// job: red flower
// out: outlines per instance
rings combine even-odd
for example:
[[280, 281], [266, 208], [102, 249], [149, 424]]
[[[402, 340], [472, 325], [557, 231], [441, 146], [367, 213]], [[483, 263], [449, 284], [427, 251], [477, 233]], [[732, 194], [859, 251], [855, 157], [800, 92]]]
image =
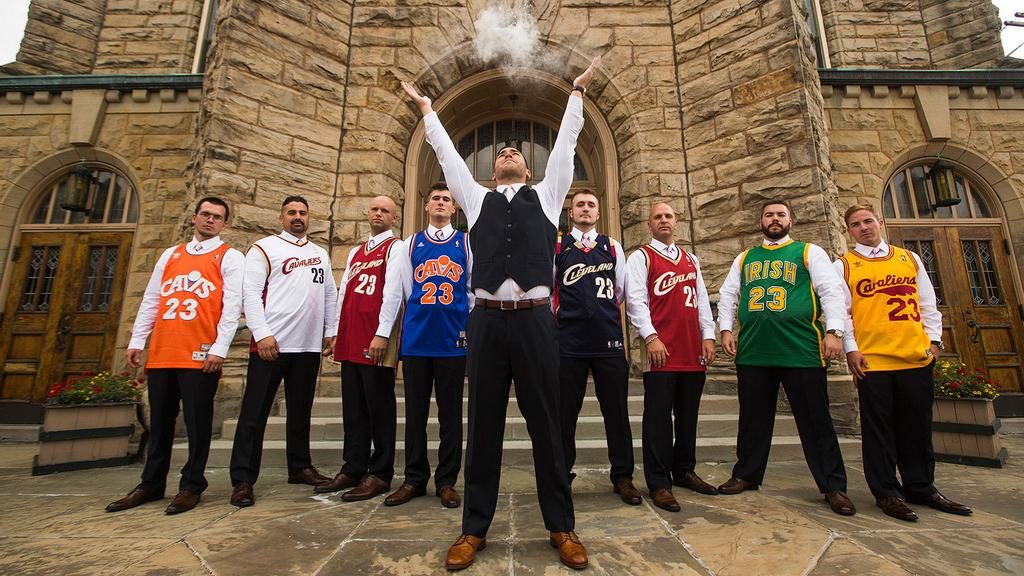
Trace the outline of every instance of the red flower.
[[954, 381], [949, 384], [950, 389], [955, 390], [959, 389], [960, 385], [960, 383]]

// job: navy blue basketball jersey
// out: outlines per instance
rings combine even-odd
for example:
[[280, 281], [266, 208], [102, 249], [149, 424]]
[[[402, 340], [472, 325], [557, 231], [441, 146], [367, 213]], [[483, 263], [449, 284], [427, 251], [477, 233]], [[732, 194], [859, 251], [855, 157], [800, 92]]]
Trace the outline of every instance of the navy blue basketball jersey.
[[450, 357], [466, 356], [466, 338], [465, 333], [469, 306], [467, 294], [468, 268], [468, 252], [465, 233], [456, 230], [446, 241], [433, 240], [422, 230], [412, 237], [409, 248], [412, 273], [412, 288], [406, 304], [403, 326], [401, 349], [401, 356]]
[[596, 245], [589, 249], [569, 235], [565, 235], [559, 247], [556, 256], [556, 309], [560, 354], [569, 357], [609, 357], [623, 354], [623, 334], [619, 307], [615, 297], [615, 272], [616, 256], [608, 236], [597, 235]]

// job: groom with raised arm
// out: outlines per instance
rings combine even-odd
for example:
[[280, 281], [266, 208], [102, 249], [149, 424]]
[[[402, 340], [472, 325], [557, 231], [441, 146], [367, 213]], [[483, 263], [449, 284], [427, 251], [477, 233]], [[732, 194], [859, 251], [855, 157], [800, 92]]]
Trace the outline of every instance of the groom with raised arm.
[[498, 151], [494, 166], [495, 191], [478, 184], [431, 107], [431, 100], [419, 94], [413, 85], [403, 81], [402, 87], [423, 114], [427, 142], [433, 147], [453, 197], [464, 210], [470, 229], [470, 244], [474, 259], [472, 274], [476, 305], [470, 316], [468, 328], [469, 420], [462, 533], [448, 551], [446, 566], [450, 571], [465, 568], [474, 563], [476, 552], [486, 547], [486, 534], [494, 516], [500, 480], [502, 442], [511, 381], [515, 380], [517, 400], [531, 436], [539, 501], [551, 546], [559, 549], [561, 563], [578, 570], [588, 565], [586, 550], [575, 533], [574, 511], [561, 440], [559, 417], [559, 355], [556, 322], [551, 310], [554, 252], [559, 215], [572, 182], [575, 144], [584, 122], [582, 101], [600, 59], [595, 58], [585, 72], [575, 79], [557, 137], [548, 160], [545, 179], [530, 187], [531, 172], [521, 151], [508, 144]]

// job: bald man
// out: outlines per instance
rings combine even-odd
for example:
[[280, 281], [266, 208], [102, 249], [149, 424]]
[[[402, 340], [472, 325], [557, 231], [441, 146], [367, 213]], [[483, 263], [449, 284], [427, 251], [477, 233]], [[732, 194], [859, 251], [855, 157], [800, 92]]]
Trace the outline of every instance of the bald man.
[[350, 502], [370, 499], [389, 490], [394, 472], [396, 429], [395, 371], [397, 352], [398, 315], [401, 303], [401, 293], [385, 290], [385, 285], [401, 282], [397, 255], [404, 249], [404, 243], [393, 234], [392, 229], [397, 212], [396, 204], [387, 196], [377, 196], [370, 200], [367, 216], [371, 232], [368, 240], [350, 251], [338, 293], [339, 324], [333, 359], [341, 363], [343, 426], [344, 436], [342, 468], [335, 478], [314, 488], [317, 493], [334, 492], [350, 489], [342, 495], [342, 500]]

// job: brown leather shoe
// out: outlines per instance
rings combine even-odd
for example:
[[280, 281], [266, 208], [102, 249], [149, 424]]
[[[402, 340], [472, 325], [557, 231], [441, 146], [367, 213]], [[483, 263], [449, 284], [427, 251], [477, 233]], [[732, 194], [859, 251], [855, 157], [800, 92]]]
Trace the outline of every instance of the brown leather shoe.
[[856, 513], [856, 508], [848, 497], [843, 491], [836, 490], [824, 494], [825, 501], [829, 503], [832, 511], [840, 515], [851, 516]]
[[359, 483], [359, 479], [339, 472], [332, 480], [319, 484], [314, 487], [314, 492], [318, 494], [341, 491], [355, 486]]
[[950, 500], [937, 491], [930, 495], [925, 497], [918, 497], [908, 496], [907, 500], [912, 503], [925, 505], [940, 511], [948, 513], [966, 516], [973, 513], [972, 509], [965, 505]]
[[239, 482], [234, 488], [230, 497], [230, 503], [235, 506], [240, 507], [246, 507], [254, 505], [255, 501], [254, 493], [252, 484], [245, 482]]
[[105, 507], [105, 512], [117, 512], [133, 508], [145, 503], [163, 499], [164, 493], [157, 493], [148, 491], [138, 486], [130, 492], [124, 497], [109, 504]]
[[675, 476], [674, 485], [686, 488], [698, 493], [708, 495], [715, 495], [719, 492], [717, 488], [709, 484], [702, 479], [694, 471], [688, 471], [679, 476]]
[[359, 483], [356, 487], [341, 495], [341, 500], [349, 502], [361, 501], [370, 499], [386, 492], [390, 489], [390, 482], [387, 482], [371, 474], [367, 474]]
[[437, 489], [436, 494], [440, 499], [443, 506], [447, 508], [458, 508], [461, 504], [461, 498], [457, 491], [451, 486], [445, 486]]
[[891, 496], [886, 496], [876, 500], [877, 505], [882, 509], [885, 514], [903, 521], [914, 522], [918, 520], [917, 514], [906, 505], [902, 498]]
[[409, 483], [403, 483], [396, 491], [386, 497], [384, 501], [384, 506], [395, 506], [407, 503], [413, 498], [425, 495], [426, 491], [424, 487], [417, 487]]
[[640, 505], [642, 502], [642, 498], [641, 494], [632, 483], [632, 478], [624, 477], [615, 482], [613, 489], [614, 493], [619, 494], [623, 502], [630, 505]]
[[560, 561], [565, 565], [571, 568], [579, 570], [586, 568], [588, 564], [588, 560], [586, 551], [579, 538], [573, 530], [569, 532], [551, 532], [549, 539], [550, 545], [559, 550]]
[[476, 552], [486, 548], [486, 539], [470, 535], [462, 534], [455, 541], [448, 551], [446, 561], [446, 568], [449, 570], [461, 570], [471, 565], [475, 560]]
[[322, 474], [314, 467], [309, 467], [290, 474], [287, 481], [290, 484], [304, 484], [312, 486], [316, 486], [331, 481], [331, 478], [327, 477]]
[[650, 496], [655, 506], [670, 512], [679, 512], [681, 507], [675, 498], [670, 489], [661, 488], [651, 491]]
[[191, 510], [200, 502], [201, 497], [201, 493], [184, 490], [178, 493], [172, 500], [165, 510], [165, 514], [170, 515], [177, 514]]
[[732, 495], [738, 494], [747, 490], [758, 490], [759, 486], [756, 484], [736, 477], [730, 479], [718, 487], [717, 491], [719, 494]]

